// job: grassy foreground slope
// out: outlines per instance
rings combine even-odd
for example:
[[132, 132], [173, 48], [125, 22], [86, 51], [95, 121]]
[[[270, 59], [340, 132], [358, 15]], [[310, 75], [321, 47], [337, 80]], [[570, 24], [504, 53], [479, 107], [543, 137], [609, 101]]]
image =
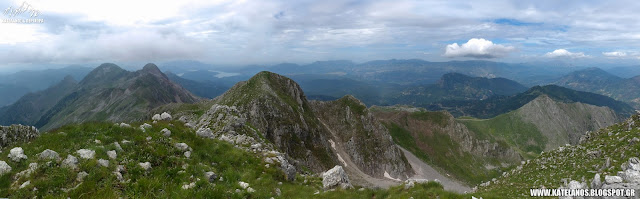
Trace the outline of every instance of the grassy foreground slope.
[[593, 180], [595, 175], [599, 173], [601, 183], [606, 175], [616, 176], [618, 171], [621, 171], [621, 164], [633, 157], [638, 157], [640, 153], [640, 143], [637, 138], [640, 134], [640, 115], [634, 115], [626, 121], [587, 134], [579, 145], [561, 147], [555, 150], [544, 153], [538, 157], [527, 162], [504, 174], [495, 180], [478, 187], [477, 195], [498, 195], [507, 198], [522, 198], [530, 196], [529, 189], [536, 188], [557, 188], [564, 185], [563, 178], [566, 181], [575, 180], [589, 184]]
[[[1, 149], [0, 160], [5, 161], [12, 167], [11, 172], [0, 176], [0, 197], [21, 198], [67, 198], [198, 198], [384, 198], [466, 198], [470, 197], [443, 191], [441, 185], [435, 182], [420, 184], [407, 190], [403, 186], [393, 187], [387, 190], [352, 189], [322, 192], [321, 178], [314, 175], [298, 175], [294, 182], [286, 181], [283, 173], [275, 165], [267, 167], [260, 155], [237, 148], [227, 142], [199, 137], [191, 129], [184, 127], [181, 122], [171, 121], [154, 124], [144, 132], [138, 128], [122, 127], [109, 123], [88, 123], [66, 126], [44, 134], [28, 143], [16, 143]], [[59, 153], [62, 160], [69, 155], [77, 156], [79, 161], [77, 169], [70, 169], [61, 166], [61, 160], [41, 160], [37, 155], [46, 149], [50, 149]], [[16, 163], [7, 158], [10, 149], [19, 146], [23, 148], [29, 159]], [[75, 152], [80, 149], [95, 150], [95, 159], [83, 159]], [[175, 143], [186, 143], [192, 150], [190, 157], [185, 157], [184, 152], [175, 147]], [[204, 175], [209, 171], [215, 172], [219, 178], [210, 183]], [[38, 167], [30, 174], [17, 174], [27, 170], [30, 163], [37, 163]], [[238, 185], [240, 181], [248, 183], [256, 192], [249, 192]], [[114, 173], [119, 165], [123, 165], [122, 180], [118, 179]], [[151, 162], [151, 169], [145, 170], [138, 165], [141, 162]], [[89, 173], [82, 182], [75, 179], [80, 172]], [[117, 150], [117, 158], [110, 159], [106, 152], [112, 150]], [[109, 167], [104, 167], [98, 163], [98, 159], [109, 160]], [[172, 132], [168, 138], [160, 132], [164, 127]], [[118, 150], [114, 142], [118, 142], [123, 150]], [[192, 183], [193, 187], [186, 189], [182, 187]], [[19, 189], [28, 180], [29, 184]], [[137, 127], [140, 123], [131, 125]], [[281, 193], [278, 197], [277, 190]]]

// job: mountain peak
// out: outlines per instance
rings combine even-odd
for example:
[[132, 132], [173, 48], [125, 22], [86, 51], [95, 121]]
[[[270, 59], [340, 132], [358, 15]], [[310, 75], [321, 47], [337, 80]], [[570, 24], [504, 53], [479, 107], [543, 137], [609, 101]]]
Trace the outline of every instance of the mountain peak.
[[103, 63], [88, 74], [85, 77], [80, 83], [81, 84], [86, 85], [90, 85], [97, 84], [103, 81], [110, 81], [116, 78], [125, 73], [127, 73], [127, 71], [112, 63]]
[[159, 68], [154, 64], [153, 63], [149, 63], [145, 65], [142, 70], [143, 71], [154, 73], [161, 72]]
[[74, 76], [68, 75], [67, 74], [61, 82], [70, 83], [74, 83], [74, 84], [78, 82], [72, 77]]

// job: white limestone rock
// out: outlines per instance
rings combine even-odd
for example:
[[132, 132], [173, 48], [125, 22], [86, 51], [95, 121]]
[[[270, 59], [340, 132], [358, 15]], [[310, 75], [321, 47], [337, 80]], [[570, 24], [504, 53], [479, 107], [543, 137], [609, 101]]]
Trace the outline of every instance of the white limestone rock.
[[155, 114], [152, 116], [152, 120], [155, 121], [163, 120], [161, 118], [161, 115], [159, 114]]
[[139, 163], [139, 166], [145, 170], [147, 170], [151, 169], [151, 163], [149, 162], [145, 162], [143, 163]]
[[75, 169], [77, 168], [78, 160], [75, 156], [69, 155], [68, 155], [66, 159], [64, 159], [61, 165], [61, 166], [66, 168]]
[[187, 151], [191, 148], [185, 143], [177, 143], [176, 142], [175, 147], [182, 151]]
[[104, 159], [99, 159], [98, 162], [98, 164], [104, 167], [109, 167], [109, 161]]
[[198, 136], [206, 138], [214, 138], [215, 136], [210, 128], [201, 128], [197, 130], [196, 133]]
[[11, 172], [12, 168], [4, 161], [0, 161], [0, 176], [4, 176], [3, 175]]
[[76, 179], [78, 182], [82, 182], [86, 176], [87, 177], [89, 174], [87, 172], [81, 171], [83, 172], [79, 172], [77, 175]]
[[161, 130], [162, 135], [166, 137], [170, 137], [171, 135], [171, 131], [166, 128], [165, 128]]
[[45, 160], [56, 160], [60, 159], [59, 154], [53, 150], [47, 149], [40, 153], [39, 158]]
[[333, 168], [323, 173], [322, 176], [323, 180], [322, 181], [324, 190], [328, 190], [339, 186], [343, 189], [347, 189], [353, 187], [350, 182], [348, 177], [342, 166], [337, 165]]
[[86, 149], [80, 149], [79, 151], [78, 149], [76, 153], [81, 157], [79, 158], [88, 159], [93, 159], [95, 156], [95, 152], [94, 150]]
[[112, 151], [107, 151], [107, 154], [110, 159], [115, 159], [117, 158], [117, 154], [115, 150], [110, 150]]
[[169, 113], [165, 112], [164, 112], [160, 115], [162, 121], [163, 120], [172, 120], [172, 117]]
[[8, 157], [9, 158], [13, 161], [15, 162], [19, 162], [27, 159], [27, 157], [24, 153], [24, 150], [20, 147], [16, 147], [11, 149], [9, 154]]

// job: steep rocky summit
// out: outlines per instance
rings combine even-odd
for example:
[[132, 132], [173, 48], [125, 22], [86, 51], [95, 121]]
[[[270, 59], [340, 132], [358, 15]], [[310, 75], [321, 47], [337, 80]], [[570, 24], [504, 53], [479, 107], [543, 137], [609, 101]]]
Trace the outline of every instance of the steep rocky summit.
[[[390, 181], [390, 185], [399, 183], [413, 172], [402, 153], [394, 144], [385, 128], [373, 117], [359, 100], [349, 96], [339, 100], [330, 102], [309, 102], [298, 84], [289, 78], [270, 72], [260, 72], [248, 80], [237, 84], [222, 95], [210, 101], [205, 101], [192, 105], [169, 105], [158, 108], [154, 112], [168, 111], [194, 129], [199, 136], [240, 142], [239, 146], [246, 145], [256, 146], [257, 149], [278, 151], [278, 160], [284, 173], [294, 173], [308, 169], [315, 173], [327, 171], [337, 165], [343, 166], [349, 175], [355, 174], [360, 177], [353, 177], [355, 183], [377, 186], [369, 179], [378, 179]], [[290, 163], [296, 168], [288, 168]], [[202, 113], [202, 109], [208, 110]]]
[[[193, 103], [200, 99], [179, 86], [173, 83], [153, 64], [146, 64], [142, 70], [134, 72], [127, 71], [114, 64], [105, 63], [101, 65], [92, 71], [81, 81], [76, 85], [74, 81], [66, 79], [57, 86], [24, 98], [15, 103], [16, 109], [20, 109], [19, 115], [9, 116], [5, 113], [4, 117], [14, 117], [4, 122], [31, 124], [46, 130], [58, 127], [64, 124], [91, 121], [124, 121], [139, 120], [145, 117], [148, 111], [158, 106], [170, 103]], [[20, 108], [31, 104], [39, 105], [28, 109]], [[22, 118], [16, 116], [24, 115]]]
[[331, 168], [338, 163], [335, 155], [331, 150], [326, 130], [318, 120], [299, 85], [289, 78], [270, 72], [261, 72], [245, 82], [240, 82], [222, 95], [214, 99], [213, 103], [237, 107], [240, 113], [246, 114], [247, 123], [253, 127], [276, 146], [297, 161], [297, 164], [303, 165], [318, 173]]

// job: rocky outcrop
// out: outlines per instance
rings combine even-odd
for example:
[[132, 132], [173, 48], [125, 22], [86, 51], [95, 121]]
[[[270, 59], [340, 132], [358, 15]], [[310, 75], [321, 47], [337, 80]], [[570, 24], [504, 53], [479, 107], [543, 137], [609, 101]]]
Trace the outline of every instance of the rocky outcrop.
[[246, 122], [267, 139], [278, 149], [285, 153], [294, 160], [294, 165], [304, 166], [315, 172], [321, 172], [336, 164], [338, 159], [332, 152], [329, 144], [326, 130], [318, 120], [299, 85], [289, 78], [270, 72], [260, 72], [246, 82], [240, 82], [224, 94], [213, 100], [215, 103], [232, 107], [236, 107], [242, 118], [246, 118]]
[[547, 140], [545, 150], [550, 150], [568, 144], [574, 145], [579, 143], [580, 137], [584, 135], [586, 131], [592, 131], [607, 127], [619, 121], [619, 119], [614, 111], [607, 107], [600, 107], [579, 102], [575, 103], [566, 103], [555, 101], [546, 95], [542, 95], [517, 110], [516, 113], [525, 121], [535, 125]]
[[39, 136], [39, 130], [32, 126], [14, 125], [9, 126], [0, 126], [0, 148], [1, 148], [17, 143], [23, 142], [27, 142]]
[[345, 189], [351, 188], [354, 186], [352, 186], [346, 173], [343, 169], [342, 166], [335, 166], [335, 167], [327, 171], [322, 174], [322, 179], [323, 189], [326, 190], [332, 189], [338, 187]]
[[[574, 180], [572, 180], [568, 183], [564, 182], [566, 183], [559, 189], [607, 189], [605, 190], [614, 189], [634, 189], [636, 194], [634, 198], [640, 198], [637, 194], [640, 190], [640, 161], [637, 157], [632, 157], [626, 162], [621, 165], [622, 171], [618, 171], [617, 176], [612, 176], [606, 175], [604, 178], [604, 183], [601, 182], [600, 175], [596, 174], [589, 185], [587, 181], [582, 182]], [[604, 197], [594, 197], [597, 198], [630, 198], [628, 197], [606, 196]], [[584, 198], [582, 197], [560, 197], [564, 199], [579, 198]]]
[[396, 146], [391, 137], [388, 130], [378, 121], [362, 102], [352, 96], [347, 96], [335, 101], [312, 101], [311, 104], [314, 111], [330, 133], [332, 144], [338, 150], [343, 150], [348, 154], [351, 161], [355, 163], [358, 169], [371, 176], [380, 178], [384, 178], [386, 173], [388, 177], [403, 180], [413, 175], [413, 171], [402, 151]]
[[[256, 130], [245, 124], [247, 120], [244, 115], [234, 106], [229, 107], [225, 105], [214, 104], [205, 113], [200, 116], [190, 115], [181, 115], [178, 119], [186, 124], [184, 125], [198, 130], [194, 133], [200, 137], [206, 139], [216, 139], [228, 142], [234, 145], [238, 148], [251, 152], [261, 154], [268, 164], [278, 164], [288, 181], [294, 181], [297, 170], [291, 163], [291, 159], [284, 153], [278, 152], [276, 147], [268, 140], [264, 139]], [[186, 150], [191, 149], [185, 143], [179, 143], [174, 145], [181, 150]]]

